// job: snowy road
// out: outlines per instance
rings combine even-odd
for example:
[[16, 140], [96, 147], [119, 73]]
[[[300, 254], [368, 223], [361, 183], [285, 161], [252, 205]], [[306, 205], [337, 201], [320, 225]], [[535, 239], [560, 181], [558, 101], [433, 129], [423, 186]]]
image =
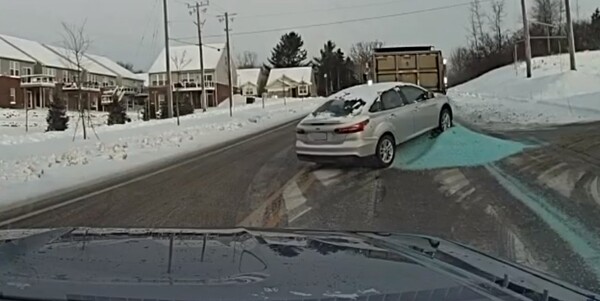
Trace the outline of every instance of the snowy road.
[[[539, 269], [597, 292], [600, 288], [600, 217], [600, 138], [597, 134], [600, 123], [583, 125], [574, 125], [532, 131], [489, 132], [485, 135], [459, 127], [434, 139], [423, 137], [400, 151], [404, 155], [421, 146], [427, 149], [415, 158], [400, 156], [393, 168], [382, 170], [355, 168], [326, 168], [296, 161], [294, 150], [294, 125], [288, 125], [229, 148], [199, 155], [172, 169], [85, 197], [76, 203], [13, 223], [6, 228], [81, 226], [104, 227], [222, 227], [241, 226], [363, 230], [422, 233], [459, 241], [495, 255]], [[453, 148], [468, 145], [472, 142], [507, 151], [506, 156], [498, 161], [483, 163], [472, 154]], [[439, 169], [426, 164], [439, 164]], [[493, 140], [489, 135], [505, 139]]]

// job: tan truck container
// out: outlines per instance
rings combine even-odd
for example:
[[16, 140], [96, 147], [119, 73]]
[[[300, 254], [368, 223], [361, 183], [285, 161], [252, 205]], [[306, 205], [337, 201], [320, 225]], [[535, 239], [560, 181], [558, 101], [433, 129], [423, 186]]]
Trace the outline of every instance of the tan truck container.
[[418, 85], [435, 92], [446, 93], [447, 82], [445, 61], [440, 50], [435, 50], [432, 46], [418, 46], [414, 47], [389, 47], [376, 49], [374, 55], [372, 64], [373, 76], [374, 82], [392, 82], [397, 81], [411, 83]]

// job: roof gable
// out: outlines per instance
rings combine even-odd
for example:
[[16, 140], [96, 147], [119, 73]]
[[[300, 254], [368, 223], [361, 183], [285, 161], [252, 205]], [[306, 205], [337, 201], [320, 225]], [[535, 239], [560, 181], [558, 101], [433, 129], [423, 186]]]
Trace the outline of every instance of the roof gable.
[[[174, 46], [170, 47], [170, 53], [171, 59], [170, 63], [171, 67], [171, 71], [175, 72], [180, 71], [193, 71], [201, 69], [199, 50], [199, 47], [194, 45], [186, 45], [184, 46]], [[224, 54], [225, 44], [203, 44], [204, 65], [205, 69], [216, 69], [221, 58]], [[154, 62], [149, 70], [149, 73], [162, 73], [166, 72], [165, 60], [166, 54], [164, 48]]]
[[135, 80], [139, 80], [138, 76], [129, 70], [121, 66], [117, 63], [106, 57], [98, 55], [90, 54], [86, 54], [87, 57], [105, 67], [112, 71], [112, 72], [117, 74], [121, 77], [127, 79]]
[[255, 86], [258, 84], [259, 78], [261, 73], [261, 69], [259, 68], [253, 68], [251, 69], [238, 69], [237, 72], [238, 81], [239, 85], [245, 85], [249, 83]]
[[[82, 68], [90, 73], [115, 77], [118, 74], [92, 60], [88, 57], [84, 55], [80, 63]], [[47, 45], [43, 45], [48, 49], [52, 51], [61, 57], [65, 65], [68, 66], [68, 69], [77, 69], [77, 65], [74, 61], [73, 55], [71, 51], [65, 48], [55, 46]]]
[[3, 40], [3, 36], [0, 35], [0, 57], [10, 59], [28, 62], [33, 63], [36, 61], [12, 45]]
[[293, 81], [297, 83], [301, 83], [312, 84], [313, 76], [313, 72], [312, 67], [296, 67], [292, 68], [277, 68], [271, 69], [269, 76], [268, 82], [267, 83], [267, 87], [279, 80], [287, 78], [289, 80]]

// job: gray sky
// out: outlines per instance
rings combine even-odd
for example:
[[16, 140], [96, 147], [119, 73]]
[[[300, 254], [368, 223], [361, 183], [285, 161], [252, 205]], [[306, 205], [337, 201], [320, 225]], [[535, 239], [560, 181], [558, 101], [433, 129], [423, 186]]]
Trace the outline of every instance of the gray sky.
[[[162, 0], [0, 0], [0, 32], [47, 43], [61, 43], [61, 21], [79, 24], [86, 21], [87, 32], [93, 42], [90, 52], [133, 63], [136, 68], [148, 70], [163, 45]], [[224, 41], [224, 37], [213, 37], [224, 33], [222, 23], [215, 17], [225, 11], [238, 14], [231, 25], [234, 33], [258, 31], [280, 28], [295, 28], [299, 26], [411, 12], [432, 8], [468, 3], [470, 0], [212, 0], [204, 16], [206, 20], [204, 28], [207, 43]], [[388, 18], [310, 28], [296, 29], [304, 38], [311, 59], [327, 40], [331, 39], [347, 53], [353, 42], [378, 39], [389, 45], [424, 44], [433, 45], [447, 52], [465, 43], [468, 14], [468, 5], [440, 10]], [[236, 52], [247, 50], [257, 52], [261, 61], [268, 57], [271, 49], [278, 41], [279, 37], [288, 29], [264, 33], [232, 36], [232, 44]], [[169, 0], [170, 30], [172, 38], [187, 38], [196, 37], [195, 26], [185, 3], [193, 0]], [[505, 0], [507, 12], [506, 28], [520, 27], [520, 0]], [[595, 7], [600, 6], [599, 0], [572, 0], [575, 17], [579, 8], [581, 18], [588, 18]], [[483, 6], [488, 10], [490, 2], [483, 2]], [[196, 42], [195, 38], [188, 41]]]

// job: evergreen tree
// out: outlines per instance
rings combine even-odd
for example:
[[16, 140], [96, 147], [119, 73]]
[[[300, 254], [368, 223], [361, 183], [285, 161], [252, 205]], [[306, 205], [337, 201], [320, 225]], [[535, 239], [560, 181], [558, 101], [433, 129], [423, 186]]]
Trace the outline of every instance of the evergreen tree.
[[358, 80], [355, 71], [355, 66], [351, 59], [347, 57], [342, 50], [337, 48], [336, 44], [332, 41], [328, 41], [320, 52], [320, 57], [314, 59], [314, 66], [318, 80], [317, 81], [318, 94], [323, 95], [330, 94], [357, 84]]
[[108, 122], [107, 120], [108, 125], [121, 124], [125, 124], [126, 122], [130, 122], [131, 120], [127, 115], [126, 110], [118, 100], [117, 96], [113, 97], [113, 102], [111, 106], [109, 115], [108, 116]]
[[600, 49], [600, 8], [596, 8], [596, 9], [592, 15], [591, 20], [591, 34], [588, 36], [591, 40], [592, 45], [593, 43], [593, 49]]
[[68, 128], [68, 124], [69, 118], [66, 114], [67, 108], [64, 101], [59, 93], [56, 90], [53, 95], [53, 100], [50, 105], [50, 106], [46, 120], [48, 124], [47, 131], [64, 131]]
[[306, 66], [304, 62], [307, 58], [307, 51], [303, 49], [304, 43], [301, 36], [293, 31], [282, 36], [279, 43], [274, 47], [271, 53], [271, 58], [267, 59], [273, 68], [282, 68]]

